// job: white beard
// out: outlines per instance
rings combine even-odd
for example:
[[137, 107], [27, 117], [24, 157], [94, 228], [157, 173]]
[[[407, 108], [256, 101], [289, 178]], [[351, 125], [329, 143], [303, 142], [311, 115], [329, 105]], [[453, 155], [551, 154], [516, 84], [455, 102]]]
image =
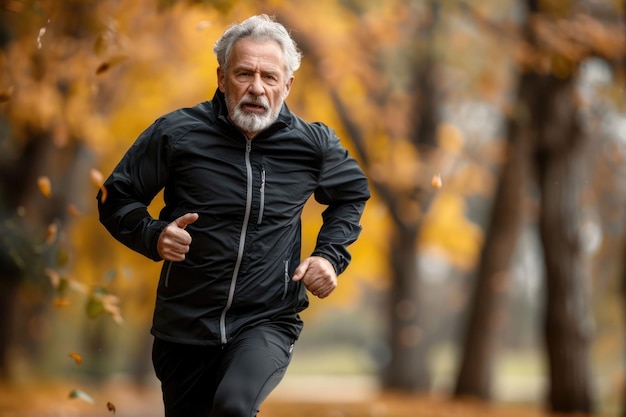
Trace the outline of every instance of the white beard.
[[[232, 121], [237, 127], [245, 132], [253, 133], [257, 133], [267, 128], [277, 120], [282, 105], [282, 101], [275, 111], [271, 109], [265, 97], [258, 97], [258, 98], [247, 96], [241, 99], [242, 100], [231, 109], [231, 103], [227, 95], [226, 97], [227, 106], [229, 110], [229, 114]], [[247, 113], [241, 108], [242, 103], [253, 103], [261, 105], [266, 109], [264, 114]]]

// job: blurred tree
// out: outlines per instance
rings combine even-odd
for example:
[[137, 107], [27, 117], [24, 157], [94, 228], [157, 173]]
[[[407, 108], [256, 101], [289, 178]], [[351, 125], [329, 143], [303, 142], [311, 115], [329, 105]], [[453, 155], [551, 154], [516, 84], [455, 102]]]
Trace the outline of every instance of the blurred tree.
[[502, 167], [495, 195], [476, 274], [472, 297], [464, 330], [464, 339], [461, 346], [460, 364], [454, 390], [454, 396], [487, 399], [491, 397], [494, 346], [498, 327], [498, 319], [502, 317], [503, 303], [503, 295], [508, 285], [510, 263], [516, 248], [523, 215], [524, 190], [527, 176], [528, 152], [529, 141], [528, 132], [520, 128], [514, 119], [509, 119], [506, 160]]
[[[491, 398], [494, 357], [494, 351], [499, 321], [502, 317], [505, 291], [508, 287], [509, 273], [512, 258], [516, 248], [524, 213], [524, 201], [528, 171], [529, 150], [531, 139], [529, 131], [521, 127], [517, 111], [507, 116], [507, 134], [506, 151], [492, 205], [477, 269], [461, 349], [461, 356], [453, 394], [457, 397], [469, 397], [487, 400]], [[503, 37], [506, 41], [511, 36], [508, 30], [486, 21], [468, 3], [463, 8], [488, 36], [493, 35]], [[518, 86], [522, 92], [527, 86]]]
[[581, 62], [591, 56], [600, 56], [612, 62], [623, 52], [617, 47], [623, 39], [611, 39], [600, 23], [591, 16], [577, 13], [574, 2], [529, 1], [523, 28], [523, 40], [517, 45], [522, 68], [518, 89], [518, 102], [509, 116], [509, 150], [492, 210], [491, 221], [481, 259], [465, 340], [462, 362], [455, 388], [455, 396], [467, 395], [485, 399], [490, 397], [492, 350], [495, 334], [494, 322], [501, 297], [500, 288], [506, 287], [507, 274], [523, 212], [521, 207], [524, 172], [528, 157], [534, 170], [540, 197], [539, 228], [545, 263], [547, 292], [545, 302], [544, 335], [549, 367], [549, 407], [556, 412], [593, 412], [594, 404], [589, 354], [592, 338], [593, 320], [590, 308], [590, 279], [586, 256], [582, 248], [581, 192], [583, 183], [585, 151], [590, 138], [581, 125], [577, 92], [577, 76]]

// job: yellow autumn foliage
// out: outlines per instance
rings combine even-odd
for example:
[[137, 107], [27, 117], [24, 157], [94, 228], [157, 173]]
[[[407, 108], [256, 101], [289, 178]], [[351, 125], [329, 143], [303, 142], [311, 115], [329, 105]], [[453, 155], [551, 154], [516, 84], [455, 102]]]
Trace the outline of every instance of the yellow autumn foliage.
[[476, 225], [468, 220], [465, 214], [464, 196], [461, 194], [444, 190], [435, 197], [430, 210], [425, 217], [420, 239], [421, 244], [427, 246], [431, 245], [442, 249], [450, 261], [454, 266], [467, 271], [474, 267], [478, 255], [482, 244], [483, 236], [481, 229]]

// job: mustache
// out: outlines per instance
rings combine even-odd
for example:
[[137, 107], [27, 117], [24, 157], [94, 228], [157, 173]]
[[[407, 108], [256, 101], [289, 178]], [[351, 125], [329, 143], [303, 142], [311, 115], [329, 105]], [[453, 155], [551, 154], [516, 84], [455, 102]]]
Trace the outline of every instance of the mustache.
[[265, 110], [269, 110], [269, 103], [266, 97], [261, 96], [247, 95], [240, 100], [237, 107], [241, 107], [242, 105], [249, 104], [260, 106], [264, 108]]

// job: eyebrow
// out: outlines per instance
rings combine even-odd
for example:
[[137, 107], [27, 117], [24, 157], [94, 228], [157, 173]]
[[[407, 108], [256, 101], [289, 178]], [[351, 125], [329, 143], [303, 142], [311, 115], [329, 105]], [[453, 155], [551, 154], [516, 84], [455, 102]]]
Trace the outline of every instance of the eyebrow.
[[231, 68], [235, 72], [243, 71], [252, 72], [259, 72], [262, 74], [280, 75], [281, 71], [280, 67], [272, 68], [271, 69], [265, 68], [259, 68], [258, 70], [251, 66], [243, 64], [241, 64]]

